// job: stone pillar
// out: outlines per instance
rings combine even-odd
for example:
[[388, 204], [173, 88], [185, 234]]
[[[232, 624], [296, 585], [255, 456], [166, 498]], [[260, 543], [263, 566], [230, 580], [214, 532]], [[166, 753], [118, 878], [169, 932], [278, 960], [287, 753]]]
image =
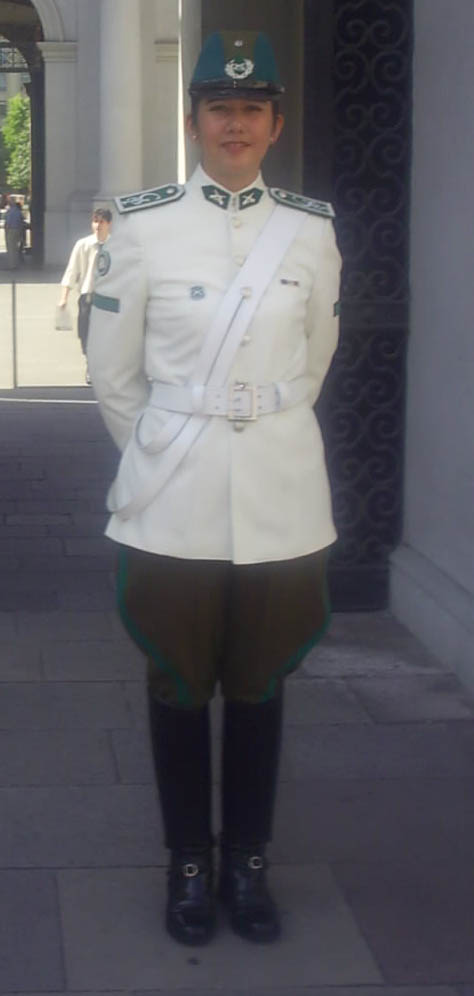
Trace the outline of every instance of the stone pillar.
[[75, 119], [76, 97], [76, 63], [77, 47], [75, 42], [47, 41], [37, 43], [42, 53], [45, 66], [45, 155], [46, 163], [45, 186], [45, 263], [62, 264], [70, 251], [68, 225], [69, 198], [75, 187], [76, 165], [76, 142]]
[[188, 93], [188, 88], [191, 76], [200, 51], [202, 40], [202, 25], [201, 0], [181, 0], [181, 31], [180, 35], [181, 47], [181, 75], [182, 97], [182, 119], [180, 123], [181, 137], [181, 143], [179, 151], [180, 179], [184, 179], [183, 172], [188, 178], [198, 161], [199, 153], [197, 146], [188, 140], [184, 140], [184, 121], [190, 105]]
[[101, 171], [101, 188], [97, 199], [103, 201], [115, 195], [140, 189], [142, 184], [141, 83], [141, 0], [101, 0], [100, 11], [100, 94], [101, 114], [100, 137]]

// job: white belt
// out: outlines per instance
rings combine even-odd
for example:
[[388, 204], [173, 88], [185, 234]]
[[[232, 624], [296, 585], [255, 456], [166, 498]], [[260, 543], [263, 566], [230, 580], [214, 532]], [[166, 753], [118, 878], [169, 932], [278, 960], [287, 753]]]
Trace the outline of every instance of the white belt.
[[200, 385], [180, 386], [159, 382], [153, 382], [150, 400], [150, 404], [154, 407], [176, 413], [226, 417], [230, 421], [253, 421], [262, 415], [278, 412], [296, 406], [308, 397], [309, 383], [307, 378], [301, 377], [290, 381], [275, 382], [268, 385], [254, 385], [242, 382], [237, 382], [218, 387]]

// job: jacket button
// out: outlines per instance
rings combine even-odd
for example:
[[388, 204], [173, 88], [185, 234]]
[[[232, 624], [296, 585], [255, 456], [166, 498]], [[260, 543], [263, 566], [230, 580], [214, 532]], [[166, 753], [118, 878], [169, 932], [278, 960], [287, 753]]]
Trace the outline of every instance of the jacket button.
[[233, 428], [234, 432], [243, 432], [245, 428], [245, 424], [243, 422], [235, 421], [233, 424]]
[[241, 288], [241, 294], [242, 298], [249, 298], [251, 297], [253, 292], [251, 287], [247, 286]]

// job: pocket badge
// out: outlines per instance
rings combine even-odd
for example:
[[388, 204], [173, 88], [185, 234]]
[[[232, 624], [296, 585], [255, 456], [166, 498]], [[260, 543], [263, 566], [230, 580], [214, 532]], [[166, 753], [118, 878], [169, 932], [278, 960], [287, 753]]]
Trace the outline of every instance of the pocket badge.
[[190, 295], [191, 299], [196, 300], [202, 300], [205, 296], [205, 290], [203, 286], [199, 285], [195, 285], [190, 288]]
[[105, 276], [108, 272], [110, 268], [111, 264], [111, 258], [109, 253], [106, 249], [101, 249], [98, 254], [97, 261], [97, 271], [100, 276]]

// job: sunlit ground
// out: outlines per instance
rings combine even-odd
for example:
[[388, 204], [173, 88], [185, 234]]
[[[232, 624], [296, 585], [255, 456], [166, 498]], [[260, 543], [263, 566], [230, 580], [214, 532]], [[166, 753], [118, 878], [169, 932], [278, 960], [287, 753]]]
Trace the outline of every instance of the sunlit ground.
[[31, 261], [27, 259], [16, 271], [7, 271], [6, 253], [0, 253], [0, 389], [36, 386], [85, 386], [85, 365], [76, 331], [77, 295], [70, 295], [70, 307], [74, 327], [72, 331], [59, 331], [55, 329], [55, 316], [61, 273], [43, 273], [31, 270]]

